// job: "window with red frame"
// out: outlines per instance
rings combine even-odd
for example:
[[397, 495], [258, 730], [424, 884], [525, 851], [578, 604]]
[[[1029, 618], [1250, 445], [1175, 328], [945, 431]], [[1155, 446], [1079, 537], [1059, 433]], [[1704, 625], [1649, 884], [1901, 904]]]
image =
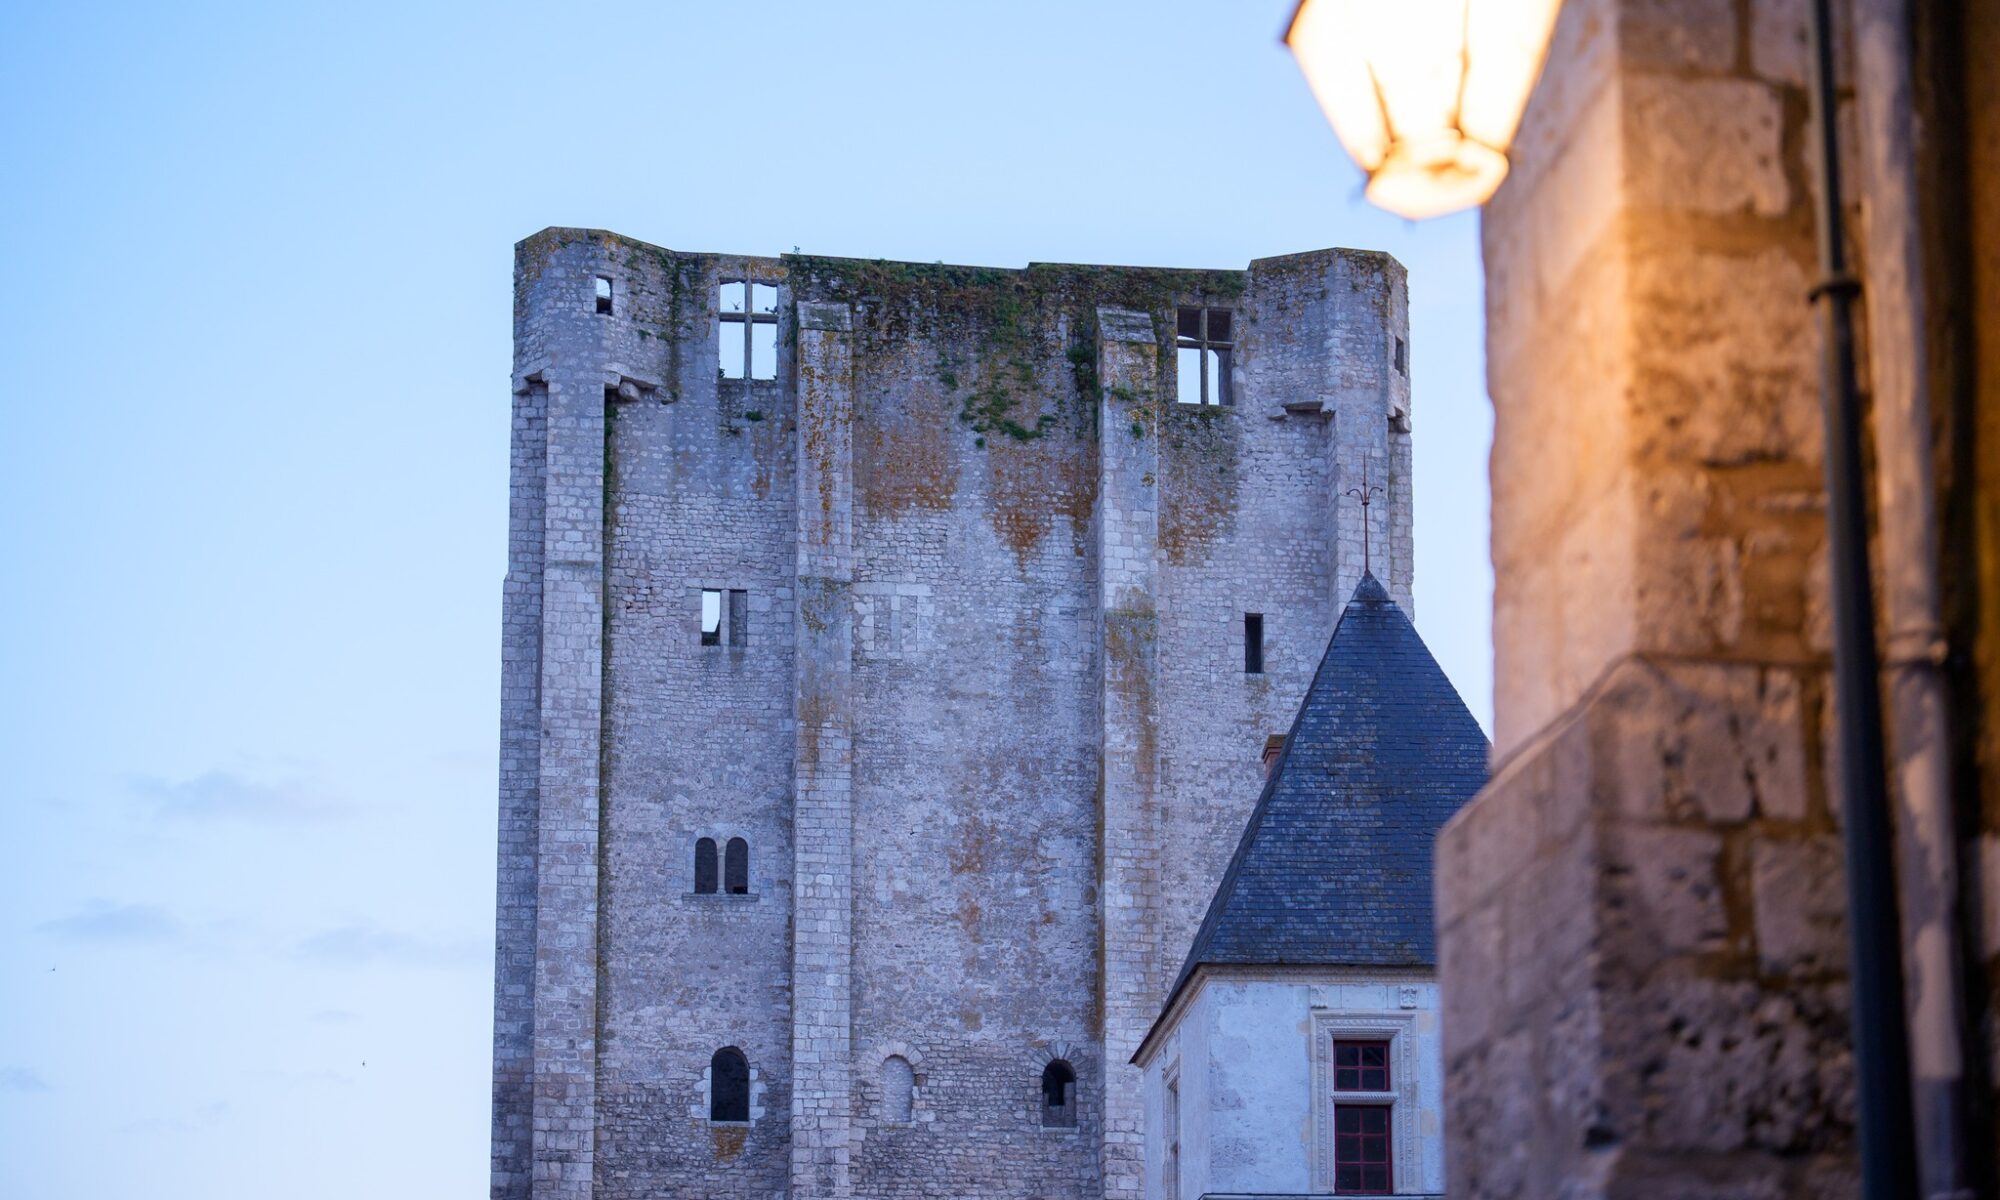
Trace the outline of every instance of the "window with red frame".
[[1390, 1194], [1393, 1184], [1391, 1157], [1392, 1104], [1388, 1041], [1333, 1040], [1334, 1139], [1334, 1191], [1341, 1194]]

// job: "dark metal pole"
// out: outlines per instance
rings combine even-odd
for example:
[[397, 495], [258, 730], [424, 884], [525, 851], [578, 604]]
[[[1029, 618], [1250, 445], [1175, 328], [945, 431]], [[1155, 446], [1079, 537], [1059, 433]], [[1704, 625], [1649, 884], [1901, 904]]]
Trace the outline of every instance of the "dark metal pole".
[[1852, 1020], [1863, 1191], [1866, 1200], [1915, 1200], [1916, 1180], [1906, 1012], [1875, 631], [1852, 312], [1860, 286], [1847, 267], [1840, 185], [1830, 0], [1811, 0], [1813, 134], [1818, 157], [1818, 234], [1821, 276], [1811, 295], [1822, 311], [1825, 360], [1822, 385], [1836, 686], [1851, 959]]

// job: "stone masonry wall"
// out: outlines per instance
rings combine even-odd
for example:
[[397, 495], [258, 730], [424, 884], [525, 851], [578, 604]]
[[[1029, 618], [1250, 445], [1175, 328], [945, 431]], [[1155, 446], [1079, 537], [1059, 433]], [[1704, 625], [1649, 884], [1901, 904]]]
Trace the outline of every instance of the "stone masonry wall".
[[1518, 754], [1440, 836], [1437, 865], [1450, 1188], [1461, 1197], [1836, 1197], [1853, 1194], [1853, 1079], [1848, 1043], [1843, 881], [1838, 826], [1819, 786], [1826, 680], [1820, 671], [1626, 659], [1577, 710]]
[[1437, 885], [1448, 1082], [1448, 1175], [1453, 1194], [1476, 1200], [1534, 1196], [1841, 1196], [1855, 1187], [1837, 802], [1828, 785], [1829, 673], [1816, 337], [1806, 295], [1815, 268], [1806, 143], [1804, 3], [1792, 0], [1573, 0], [1564, 7], [1504, 185], [1484, 212], [1489, 381], [1496, 417], [1492, 472], [1497, 726], [1494, 781], [1439, 835]]
[[[516, 558], [508, 576], [508, 680], [540, 661], [540, 688], [507, 684], [508, 765], [503, 772], [501, 947], [496, 973], [495, 1196], [1136, 1196], [1141, 1122], [1132, 1049], [1153, 1019], [1256, 791], [1265, 736], [1284, 729], [1364, 558], [1360, 505], [1341, 494], [1370, 474], [1373, 568], [1403, 604], [1410, 600], [1408, 379], [1392, 365], [1407, 322], [1402, 269], [1382, 255], [1326, 250], [1219, 273], [1036, 265], [1024, 271], [673, 253], [599, 232], [550, 229], [518, 247]], [[1237, 315], [1234, 408], [1198, 412], [1174, 406], [1173, 306], [1230, 307]], [[717, 285], [744, 277], [779, 287], [777, 379], [719, 380]], [[701, 836], [750, 844], [749, 895], [694, 895], [694, 844]], [[726, 1046], [745, 1054], [754, 1080], [748, 1124], [708, 1121], [709, 1056]], [[1054, 1057], [1077, 1070], [1076, 1128], [1040, 1127], [1040, 1073]], [[746, 635], [700, 645], [701, 590], [745, 592]], [[910, 1119], [891, 1121], [883, 1089], [892, 1055], [914, 1072]], [[1265, 615], [1266, 673], [1243, 674], [1243, 616]], [[612, 313], [594, 311], [595, 278], [611, 280]], [[530, 1130], [520, 1080], [538, 1080]]]

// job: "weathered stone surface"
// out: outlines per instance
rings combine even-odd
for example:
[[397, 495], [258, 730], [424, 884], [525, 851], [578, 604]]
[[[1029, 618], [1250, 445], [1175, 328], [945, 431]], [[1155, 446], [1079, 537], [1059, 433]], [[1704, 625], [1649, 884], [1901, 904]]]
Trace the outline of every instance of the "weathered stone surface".
[[1750, 72], [1737, 34], [1751, 26], [1743, 4], [1696, 0], [1588, 0], [1563, 6], [1545, 73], [1524, 118], [1509, 178], [1487, 207], [1482, 233], [1488, 283], [1488, 381], [1496, 412], [1492, 469], [1497, 752], [1505, 756], [1579, 700], [1625, 654], [1708, 655], [1745, 661], [1794, 661], [1817, 650], [1822, 595], [1816, 337], [1805, 295], [1814, 258], [1796, 122], [1805, 100], [1795, 87]]
[[[496, 979], [494, 1187], [498, 1197], [1123, 1196], [1136, 1191], [1142, 1121], [1129, 1054], [1153, 1018], [1256, 795], [1265, 738], [1286, 728], [1365, 557], [1406, 612], [1410, 601], [1409, 380], [1394, 368], [1394, 339], [1409, 337], [1403, 269], [1381, 254], [1333, 250], [1258, 261], [1243, 273], [1039, 266], [1021, 270], [676, 253], [593, 230], [549, 230], [518, 246], [513, 529], [506, 611], [500, 942]], [[1235, 408], [1197, 411], [1175, 404], [1174, 306], [1233, 311]], [[747, 279], [775, 286], [766, 378], [719, 378], [722, 283]], [[750, 1122], [718, 1126], [707, 1119], [710, 1056], [731, 1045], [752, 1067]], [[695, 895], [693, 861], [698, 839], [748, 844], [746, 893]], [[1078, 1072], [1078, 1128], [1040, 1129], [1039, 1074], [1058, 1047]], [[885, 1119], [883, 1070], [892, 1056], [910, 1064], [910, 1120]], [[1244, 613], [1264, 614], [1265, 672], [1244, 673]], [[705, 591], [720, 591], [727, 634], [704, 646], [700, 613]], [[1366, 514], [1343, 496], [1364, 471], [1388, 492]], [[598, 277], [611, 282], [611, 313], [594, 305]]]
[[[1804, 1198], [1852, 1168], [1852, 1079], [1846, 1044], [1839, 861], [1826, 807], [1798, 765], [1818, 753], [1818, 730], [1797, 699], [1813, 670], [1626, 659], [1559, 725], [1524, 747], [1440, 835], [1438, 881], [1451, 1188], [1456, 1196], [1766, 1195]], [[1535, 830], [1526, 851], [1505, 845], [1512, 872], [1499, 878], [1474, 863], [1494, 851], [1494, 827]]]
[[1759, 841], [1752, 846], [1751, 870], [1757, 941], [1762, 969], [1772, 973], [1799, 972], [1809, 974], [1845, 971], [1849, 960], [1844, 919], [1846, 893], [1842, 851], [1837, 839], [1830, 834], [1793, 840]]
[[1731, 79], [1699, 80], [1634, 73], [1625, 81], [1626, 119], [1640, 132], [1627, 143], [1628, 186], [1636, 192], [1662, 195], [1675, 189], [1677, 206], [1705, 213], [1730, 213], [1746, 209], [1764, 217], [1783, 213], [1788, 206], [1789, 192], [1781, 161], [1783, 128], [1779, 94], [1758, 82]]

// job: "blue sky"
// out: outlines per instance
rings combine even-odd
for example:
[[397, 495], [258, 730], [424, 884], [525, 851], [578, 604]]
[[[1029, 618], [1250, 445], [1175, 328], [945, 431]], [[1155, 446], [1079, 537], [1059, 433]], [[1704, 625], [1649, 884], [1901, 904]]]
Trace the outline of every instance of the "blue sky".
[[1031, 260], [1239, 267], [1255, 257], [1329, 245], [1388, 249], [1411, 269], [1419, 627], [1482, 721], [1490, 711], [1484, 397], [1476, 217], [1412, 225], [1373, 210], [1277, 39], [1291, 2], [605, 3], [546, 10], [491, 5], [176, 5], [0, 5], [0, 348], [9, 367], [0, 450], [0, 805], [0, 1195], [27, 1200], [476, 1196], [485, 1189], [499, 589], [504, 567], [511, 243], [548, 224], [601, 226], [674, 248], [1021, 265]]

